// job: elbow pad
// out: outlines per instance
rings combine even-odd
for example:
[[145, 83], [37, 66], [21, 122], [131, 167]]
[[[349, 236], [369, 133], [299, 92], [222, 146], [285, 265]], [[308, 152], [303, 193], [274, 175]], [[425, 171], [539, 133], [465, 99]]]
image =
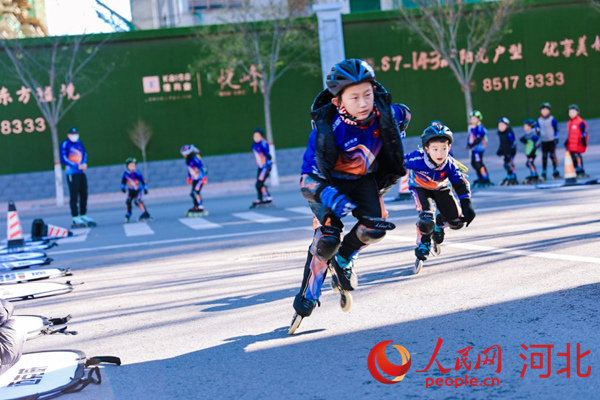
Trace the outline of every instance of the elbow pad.
[[311, 174], [302, 174], [300, 184], [301, 188], [301, 192], [304, 198], [310, 201], [318, 202], [320, 193], [326, 186], [322, 181], [315, 177]]

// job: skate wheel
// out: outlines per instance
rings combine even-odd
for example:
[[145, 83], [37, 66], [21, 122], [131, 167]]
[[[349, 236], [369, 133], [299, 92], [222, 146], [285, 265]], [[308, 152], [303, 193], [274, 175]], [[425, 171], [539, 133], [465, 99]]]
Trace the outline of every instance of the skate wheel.
[[432, 245], [431, 250], [431, 254], [435, 256], [437, 256], [441, 254], [441, 248], [440, 244], [433, 242]]
[[343, 312], [348, 312], [351, 308], [353, 304], [353, 299], [352, 295], [348, 291], [342, 290], [341, 292], [340, 305]]
[[415, 262], [413, 270], [413, 272], [415, 275], [419, 273], [421, 271], [423, 264], [423, 260], [417, 259]]
[[297, 313], [295, 314], [294, 314], [288, 333], [289, 335], [293, 335], [297, 329], [300, 325], [301, 321], [302, 321], [303, 317], [297, 314]]

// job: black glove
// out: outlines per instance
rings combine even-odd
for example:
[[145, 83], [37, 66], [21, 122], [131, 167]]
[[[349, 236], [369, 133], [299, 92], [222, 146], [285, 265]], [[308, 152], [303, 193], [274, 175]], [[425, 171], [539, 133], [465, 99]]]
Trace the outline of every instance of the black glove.
[[126, 189], [123, 187], [122, 186], [121, 191], [124, 193], [126, 193]]
[[460, 200], [460, 204], [462, 209], [463, 216], [462, 217], [463, 221], [465, 221], [467, 226], [468, 227], [471, 222], [472, 222], [476, 215], [472, 205], [471, 200], [470, 198], [464, 198]]
[[146, 196], [148, 194], [148, 190], [146, 189], [144, 189], [143, 192]]
[[527, 142], [527, 140], [525, 136], [524, 136], [519, 139], [521, 143], [522, 142], [524, 144], [528, 143]]
[[587, 136], [583, 136], [581, 139], [581, 144], [585, 147], [587, 147]]
[[564, 143], [565, 150], [567, 148], [568, 142], [568, 138]]
[[554, 142], [556, 146], [559, 142], [559, 139], [557, 138], [556, 139], [555, 137]]

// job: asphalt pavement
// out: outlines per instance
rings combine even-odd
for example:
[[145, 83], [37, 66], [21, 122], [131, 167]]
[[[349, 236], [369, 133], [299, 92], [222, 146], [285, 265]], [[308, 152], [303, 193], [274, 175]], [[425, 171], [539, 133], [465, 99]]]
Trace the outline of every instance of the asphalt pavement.
[[[366, 248], [355, 264], [360, 288], [353, 293], [354, 305], [348, 314], [340, 311], [338, 296], [325, 281], [321, 304], [292, 337], [286, 333], [293, 313], [291, 304], [300, 284], [306, 251], [312, 239], [311, 216], [297, 189], [298, 176], [282, 178], [282, 186], [273, 189], [276, 207], [259, 210], [247, 209], [253, 198], [252, 182], [235, 182], [205, 187], [205, 204], [210, 213], [206, 218], [190, 219], [182, 216], [190, 205], [186, 187], [152, 191], [146, 201], [154, 222], [123, 224], [124, 196], [116, 193], [91, 198], [89, 213], [100, 225], [47, 251], [55, 267], [72, 268], [75, 288], [70, 294], [15, 303], [17, 313], [56, 317], [73, 314], [69, 328], [80, 332], [75, 336], [52, 335], [26, 343], [26, 351], [66, 348], [83, 350], [88, 356], [107, 355], [121, 356], [124, 365], [103, 367], [103, 383], [64, 397], [74, 399], [126, 399], [285, 398], [304, 399], [405, 397], [419, 399], [557, 398], [584, 399], [597, 397], [600, 381], [595, 375], [600, 362], [600, 325], [598, 315], [600, 288], [600, 217], [598, 213], [600, 184], [541, 190], [533, 186], [495, 187], [473, 191], [477, 219], [466, 229], [447, 232], [441, 255], [430, 259], [418, 275], [413, 275], [416, 213], [410, 201], [385, 203], [397, 228], [381, 242]], [[369, 371], [368, 360], [371, 349], [381, 341], [391, 341], [410, 352], [411, 367], [401, 382], [389, 385], [378, 382]], [[50, 201], [17, 204], [26, 233], [34, 217], [66, 228], [69, 221], [67, 207], [54, 207]], [[589, 150], [585, 167], [594, 178], [600, 177], [600, 145]], [[487, 163], [494, 182], [504, 177], [500, 160], [490, 157]], [[384, 353], [392, 364], [402, 364], [399, 352], [389, 345]], [[521, 179], [525, 176], [524, 166], [518, 166]]]

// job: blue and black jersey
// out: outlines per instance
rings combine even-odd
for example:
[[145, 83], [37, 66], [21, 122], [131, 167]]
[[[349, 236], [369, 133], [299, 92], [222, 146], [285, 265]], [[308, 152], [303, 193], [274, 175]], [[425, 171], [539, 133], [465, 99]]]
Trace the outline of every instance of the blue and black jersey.
[[65, 167], [65, 171], [67, 175], [79, 174], [83, 174], [85, 172], [78, 167], [82, 164], [87, 164], [87, 153], [81, 141], [73, 142], [66, 140], [62, 142], [60, 149], [60, 156], [61, 162]]

